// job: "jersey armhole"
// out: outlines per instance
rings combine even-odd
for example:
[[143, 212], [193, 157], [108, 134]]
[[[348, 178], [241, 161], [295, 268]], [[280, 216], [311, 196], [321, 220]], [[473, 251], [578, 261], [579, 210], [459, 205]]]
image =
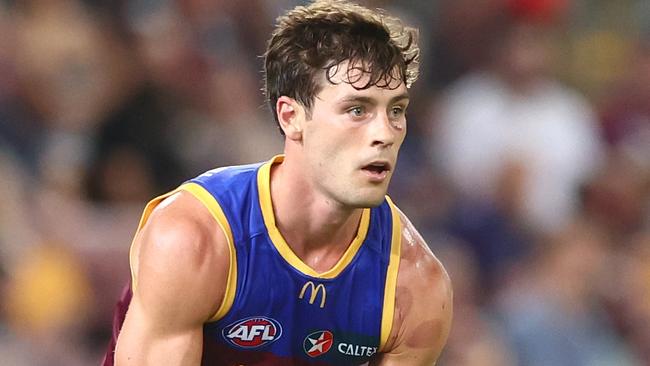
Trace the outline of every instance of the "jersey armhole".
[[211, 322], [217, 321], [226, 315], [233, 305], [236, 291], [237, 281], [237, 266], [236, 251], [232, 231], [228, 221], [220, 205], [213, 195], [208, 192], [204, 187], [196, 183], [187, 183], [182, 185], [179, 189], [184, 190], [190, 193], [201, 202], [205, 205], [219, 225], [226, 238], [229, 252], [229, 267], [225, 292], [224, 297], [216, 313], [206, 321]]
[[131, 245], [129, 256], [131, 273], [132, 290], [134, 293], [137, 285], [137, 277], [133, 267], [134, 259], [134, 243], [140, 231], [147, 221], [153, 210], [166, 198], [180, 191], [185, 191], [191, 194], [201, 202], [206, 207], [217, 222], [226, 237], [229, 251], [229, 267], [225, 292], [224, 297], [216, 313], [209, 318], [206, 322], [213, 322], [223, 318], [231, 308], [234, 300], [237, 282], [237, 267], [236, 254], [232, 232], [228, 221], [220, 205], [212, 195], [204, 188], [199, 184], [190, 182], [182, 185], [176, 189], [153, 199], [146, 205], [138, 226], [137, 230]]
[[385, 347], [392, 329], [394, 319], [396, 286], [399, 267], [401, 247], [402, 229], [401, 217], [396, 207], [390, 198], [386, 195], [386, 199], [390, 207], [392, 219], [392, 230], [390, 255], [385, 284], [381, 325], [380, 341], [379, 352], [385, 351]]

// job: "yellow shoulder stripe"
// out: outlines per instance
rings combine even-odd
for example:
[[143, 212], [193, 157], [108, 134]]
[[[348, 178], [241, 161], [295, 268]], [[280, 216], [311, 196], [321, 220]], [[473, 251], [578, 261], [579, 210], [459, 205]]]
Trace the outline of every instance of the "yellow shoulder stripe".
[[385, 285], [381, 326], [380, 345], [379, 350], [383, 351], [391, 332], [394, 318], [396, 285], [400, 259], [402, 231], [402, 224], [400, 215], [396, 207], [390, 198], [387, 195], [386, 198], [390, 206], [392, 219], [392, 229], [391, 250]]
[[227, 219], [220, 205], [212, 195], [200, 185], [195, 183], [186, 183], [179, 188], [190, 193], [206, 206], [219, 225], [226, 237], [229, 250], [229, 268], [225, 293], [221, 304], [217, 311], [207, 322], [217, 321], [225, 316], [232, 306], [234, 301], [237, 283], [237, 267], [236, 252], [231, 228]]

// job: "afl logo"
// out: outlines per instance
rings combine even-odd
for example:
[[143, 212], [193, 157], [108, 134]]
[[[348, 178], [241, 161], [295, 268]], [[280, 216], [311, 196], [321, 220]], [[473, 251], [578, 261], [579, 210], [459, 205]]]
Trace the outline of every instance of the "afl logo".
[[273, 319], [259, 316], [244, 319], [236, 322], [224, 328], [222, 332], [223, 336], [230, 344], [243, 348], [257, 348], [266, 345], [275, 341], [281, 337], [282, 331], [280, 323]]
[[328, 352], [332, 346], [334, 342], [333, 334], [329, 331], [325, 330], [321, 330], [310, 334], [304, 339], [303, 346], [305, 353], [311, 357], [317, 357]]

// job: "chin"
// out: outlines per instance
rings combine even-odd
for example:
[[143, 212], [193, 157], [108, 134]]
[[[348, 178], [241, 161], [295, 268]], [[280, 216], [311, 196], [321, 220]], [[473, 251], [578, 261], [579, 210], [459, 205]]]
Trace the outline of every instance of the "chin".
[[351, 206], [357, 208], [370, 208], [378, 206], [384, 201], [385, 197], [385, 191], [380, 194], [375, 194], [355, 197], [349, 204]]
[[387, 184], [383, 185], [364, 185], [350, 185], [339, 190], [330, 190], [333, 199], [344, 206], [352, 208], [371, 208], [381, 205], [385, 198], [387, 191]]

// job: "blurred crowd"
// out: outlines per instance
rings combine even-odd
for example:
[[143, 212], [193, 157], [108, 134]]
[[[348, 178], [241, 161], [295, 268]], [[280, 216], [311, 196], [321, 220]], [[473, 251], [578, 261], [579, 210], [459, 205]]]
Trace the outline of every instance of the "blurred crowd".
[[[407, 213], [449, 271], [455, 291], [455, 318], [450, 338], [439, 366], [635, 366], [650, 365], [650, 3], [643, 0], [367, 0], [358, 3], [384, 8], [420, 29], [421, 75], [411, 92], [408, 133], [389, 194]], [[114, 304], [129, 278], [128, 248], [145, 201], [212, 167], [260, 161], [282, 151], [283, 142], [262, 96], [262, 55], [275, 18], [300, 0], [0, 0], [0, 307], [0, 365], [97, 365], [107, 347]]]

